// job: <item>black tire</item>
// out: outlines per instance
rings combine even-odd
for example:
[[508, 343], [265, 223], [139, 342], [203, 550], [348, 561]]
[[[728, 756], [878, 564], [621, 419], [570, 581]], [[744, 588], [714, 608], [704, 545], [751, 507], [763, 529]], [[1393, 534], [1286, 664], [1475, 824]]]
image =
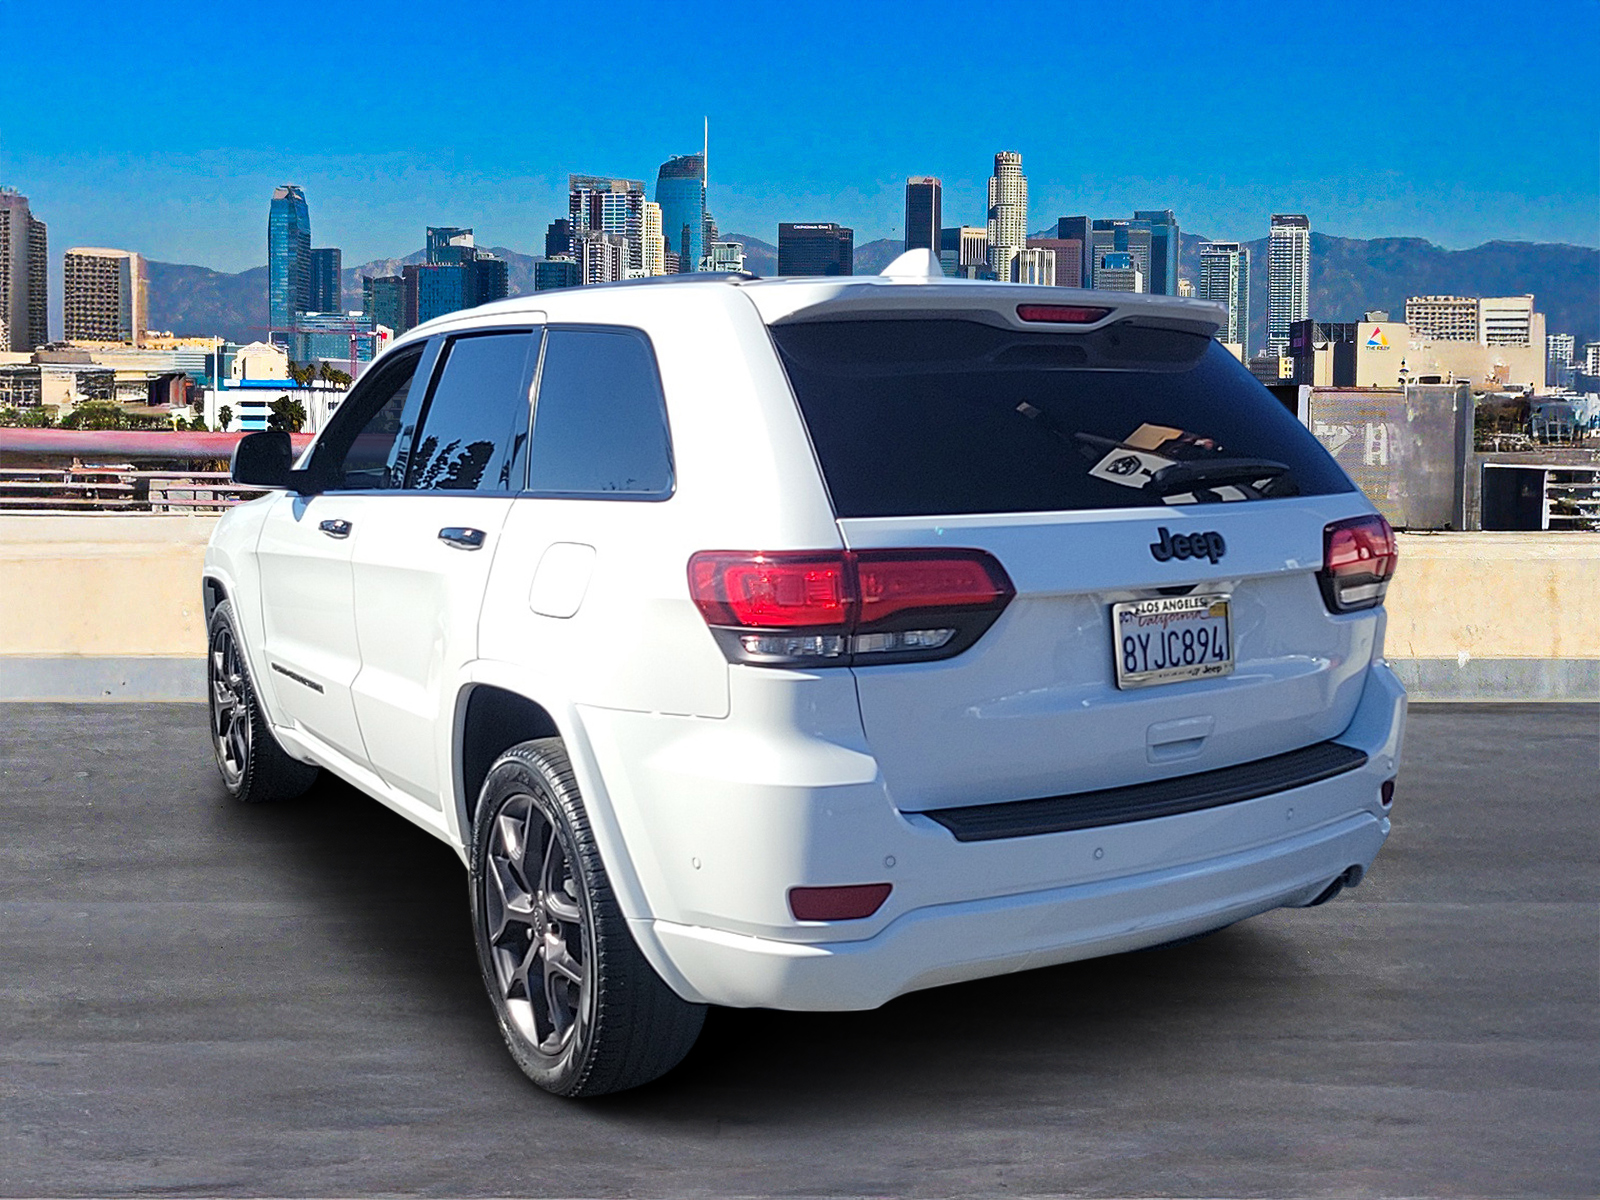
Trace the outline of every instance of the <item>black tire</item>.
[[481, 970], [504, 1040], [521, 1070], [541, 1088], [566, 1098], [596, 1096], [642, 1085], [668, 1072], [688, 1054], [704, 1023], [706, 1007], [678, 998], [643, 957], [616, 903], [562, 741], [552, 738], [524, 742], [505, 751], [490, 768], [481, 791], [474, 822], [470, 883], [474, 933]]
[[217, 766], [230, 796], [239, 802], [258, 803], [289, 799], [305, 793], [317, 780], [320, 768], [294, 760], [278, 743], [257, 700], [230, 601], [224, 600], [215, 607], [208, 626], [207, 682], [209, 725]]

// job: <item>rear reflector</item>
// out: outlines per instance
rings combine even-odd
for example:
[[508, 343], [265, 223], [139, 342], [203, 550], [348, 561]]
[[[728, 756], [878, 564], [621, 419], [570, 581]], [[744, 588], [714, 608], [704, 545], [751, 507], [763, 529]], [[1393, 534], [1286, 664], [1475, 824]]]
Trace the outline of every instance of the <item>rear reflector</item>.
[[902, 662], [948, 657], [969, 647], [990, 626], [1014, 595], [1014, 588], [999, 563], [983, 550], [936, 549], [793, 552], [704, 551], [693, 555], [687, 568], [691, 595], [724, 651], [735, 661], [767, 665], [835, 665]]
[[880, 908], [892, 891], [892, 885], [887, 883], [825, 887], [794, 887], [789, 890], [788, 899], [791, 912], [798, 921], [825, 921], [863, 919], [872, 915]]
[[1334, 523], [1325, 527], [1323, 567], [1318, 576], [1327, 606], [1331, 612], [1346, 612], [1372, 608], [1382, 603], [1397, 561], [1397, 547], [1392, 528], [1381, 515], [1373, 515]]
[[1030, 304], [1017, 306], [1017, 315], [1024, 321], [1044, 323], [1093, 324], [1111, 314], [1112, 308]]

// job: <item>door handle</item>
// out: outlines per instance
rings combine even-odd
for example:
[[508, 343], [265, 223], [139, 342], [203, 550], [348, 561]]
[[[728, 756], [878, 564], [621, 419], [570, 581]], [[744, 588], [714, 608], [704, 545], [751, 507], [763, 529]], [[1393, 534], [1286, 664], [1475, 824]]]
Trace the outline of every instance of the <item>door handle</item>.
[[318, 528], [328, 536], [339, 539], [348, 538], [352, 527], [348, 520], [334, 519], [321, 521]]
[[440, 540], [455, 548], [465, 550], [478, 550], [483, 546], [486, 535], [482, 530], [464, 527], [447, 527], [441, 529], [438, 534]]

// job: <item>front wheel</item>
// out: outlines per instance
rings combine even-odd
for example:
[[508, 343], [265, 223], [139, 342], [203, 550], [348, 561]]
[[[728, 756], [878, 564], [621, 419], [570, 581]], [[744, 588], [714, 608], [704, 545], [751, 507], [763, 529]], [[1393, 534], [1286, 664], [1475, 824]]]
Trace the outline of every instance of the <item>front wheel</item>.
[[559, 1096], [599, 1096], [649, 1082], [676, 1066], [693, 1046], [704, 1020], [706, 1007], [681, 1000], [659, 977], [638, 948], [611, 891], [564, 748], [559, 739], [539, 739], [511, 747], [491, 767], [480, 794], [474, 827], [470, 882], [475, 935], [482, 974], [505, 1041], [519, 1067], [539, 1086]]
[[218, 770], [231, 797], [242, 802], [260, 802], [287, 799], [303, 794], [318, 780], [319, 768], [293, 760], [276, 741], [253, 687], [230, 600], [221, 602], [214, 609], [208, 627], [208, 709], [210, 732]]

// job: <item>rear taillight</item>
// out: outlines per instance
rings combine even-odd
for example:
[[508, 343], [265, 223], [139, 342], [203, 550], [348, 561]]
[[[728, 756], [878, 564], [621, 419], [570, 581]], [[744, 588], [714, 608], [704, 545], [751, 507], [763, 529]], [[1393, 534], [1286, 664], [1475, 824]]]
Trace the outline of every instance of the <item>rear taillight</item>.
[[1347, 612], [1375, 607], [1383, 602], [1388, 583], [1394, 572], [1397, 558], [1397, 546], [1392, 528], [1382, 516], [1374, 515], [1334, 523], [1326, 526], [1324, 536], [1324, 565], [1318, 576], [1327, 607], [1333, 612]]
[[862, 665], [947, 658], [966, 649], [988, 629], [1015, 593], [1000, 563], [984, 551], [942, 549], [806, 552], [704, 551], [691, 556], [688, 573], [691, 595], [730, 660], [765, 665]]

